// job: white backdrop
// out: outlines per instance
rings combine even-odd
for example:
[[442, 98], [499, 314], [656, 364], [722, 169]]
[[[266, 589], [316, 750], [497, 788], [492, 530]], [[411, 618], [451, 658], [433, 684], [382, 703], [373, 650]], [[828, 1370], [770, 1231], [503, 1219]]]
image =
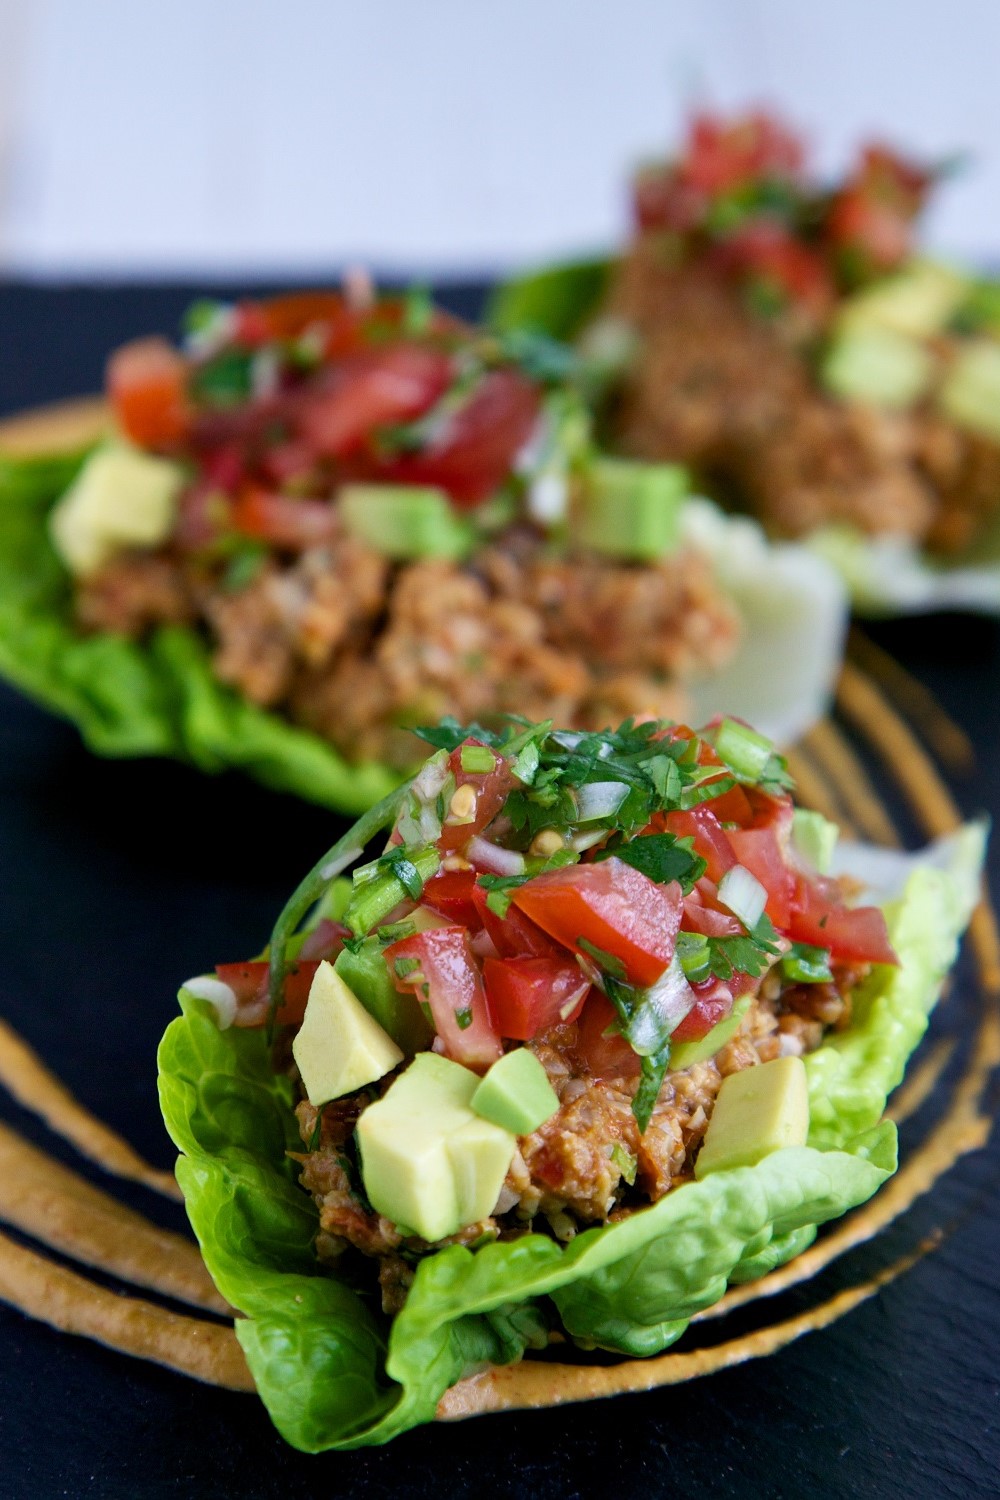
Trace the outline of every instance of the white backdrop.
[[821, 163], [836, 166], [863, 135], [879, 131], [932, 157], [967, 147], [974, 158], [965, 176], [944, 190], [928, 224], [932, 242], [948, 252], [997, 259], [1000, 254], [1000, 3], [996, 0], [836, 0], [602, 0], [354, 0], [0, 0], [0, 265], [39, 274], [322, 272], [362, 259], [384, 270], [476, 273], [616, 241], [625, 225], [624, 175], [635, 159], [665, 150], [692, 100], [727, 106], [773, 100], [808, 129]]

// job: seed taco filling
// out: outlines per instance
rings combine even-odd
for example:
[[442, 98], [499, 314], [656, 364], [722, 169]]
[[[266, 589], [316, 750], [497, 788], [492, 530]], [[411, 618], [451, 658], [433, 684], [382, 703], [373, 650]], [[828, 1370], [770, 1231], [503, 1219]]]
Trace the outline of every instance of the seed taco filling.
[[[421, 734], [435, 749], [416, 777], [369, 812], [319, 861], [284, 907], [264, 956], [189, 981], [160, 1051], [160, 1096], [193, 1226], [221, 1293], [245, 1315], [235, 1325], [257, 1385], [282, 1433], [307, 1450], [380, 1442], [432, 1415], [438, 1398], [469, 1369], [511, 1361], [546, 1344], [553, 1326], [582, 1346], [641, 1356], [664, 1348], [731, 1282], [760, 1276], [809, 1245], [819, 1224], [868, 1198], [895, 1168], [895, 1131], [882, 1110], [922, 1032], [976, 897], [985, 830], [975, 825], [919, 856], [838, 846], [834, 825], [793, 805], [786, 765], [771, 743], [739, 720], [719, 718], [700, 731], [654, 719], [592, 734], [515, 721], [501, 732], [447, 721]], [[900, 896], [878, 907], [861, 898], [867, 878]]]

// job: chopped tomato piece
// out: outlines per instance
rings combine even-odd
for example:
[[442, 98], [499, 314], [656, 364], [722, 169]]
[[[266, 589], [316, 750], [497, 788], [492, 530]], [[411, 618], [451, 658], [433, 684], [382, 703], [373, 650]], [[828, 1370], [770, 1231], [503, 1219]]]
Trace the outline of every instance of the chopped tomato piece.
[[331, 371], [329, 385], [304, 405], [298, 419], [302, 436], [322, 455], [342, 458], [362, 449], [376, 428], [411, 421], [428, 410], [446, 390], [452, 378], [452, 359], [446, 352], [413, 344], [401, 343], [385, 349], [360, 353], [346, 359]]
[[734, 997], [731, 986], [716, 977], [691, 985], [697, 997], [696, 1003], [671, 1033], [671, 1042], [682, 1042], [700, 1040], [716, 1025], [731, 1013]]
[[336, 528], [335, 510], [328, 501], [290, 498], [254, 487], [246, 487], [232, 506], [231, 525], [242, 534], [269, 542], [276, 546], [298, 551], [322, 544], [330, 539]]
[[[236, 996], [237, 1008], [234, 1024], [239, 1027], [252, 1027], [265, 1025], [269, 1014], [269, 964], [266, 959], [242, 963], [224, 964], [216, 966], [216, 973], [219, 979], [230, 987]], [[300, 960], [289, 965], [285, 977], [283, 1002], [276, 1014], [278, 1024], [298, 1025], [302, 1022], [310, 989], [319, 964], [318, 960]]]
[[462, 927], [449, 925], [418, 933], [394, 943], [385, 949], [385, 957], [397, 988], [411, 991], [429, 1004], [434, 1026], [448, 1056], [455, 1061], [481, 1072], [502, 1055], [501, 1043], [490, 1012], [479, 968], [470, 947], [469, 933]]
[[[483, 772], [465, 771], [462, 766], [462, 746], [458, 746], [449, 757], [449, 770], [455, 779], [456, 789], [446, 813], [443, 828], [438, 844], [443, 854], [453, 853], [465, 846], [471, 838], [483, 832], [498, 814], [515, 783], [509, 761], [491, 751], [493, 761], [491, 769]], [[463, 742], [465, 747], [485, 748], [480, 741], [470, 738]]]
[[468, 870], [442, 870], [425, 885], [421, 899], [423, 903], [453, 922], [473, 931], [482, 926], [474, 896], [477, 873], [473, 868]]
[[727, 835], [738, 862], [752, 873], [764, 888], [767, 894], [765, 909], [775, 926], [784, 931], [788, 924], [793, 883], [792, 871], [785, 864], [775, 831], [771, 826], [748, 829], [733, 830]]
[[677, 882], [660, 885], [614, 856], [601, 862], [560, 868], [542, 873], [515, 890], [512, 902], [561, 944], [583, 954], [581, 939], [620, 961], [629, 982], [645, 988], [654, 984], [672, 960], [682, 908], [681, 888]]
[[708, 806], [703, 804], [686, 811], [681, 810], [673, 811], [661, 817], [665, 830], [680, 838], [692, 837], [695, 852], [706, 861], [708, 877], [717, 884], [728, 869], [737, 862], [732, 845], [717, 816]]
[[578, 965], [568, 958], [517, 957], [513, 958], [486, 958], [483, 968], [483, 976], [490, 1007], [501, 1036], [512, 1039], [529, 1040], [551, 1027], [575, 1020], [580, 1013], [590, 986]]
[[186, 392], [187, 366], [181, 354], [162, 338], [154, 337], [128, 343], [113, 352], [108, 362], [106, 374], [107, 389], [117, 420], [127, 436], [141, 446], [160, 449], [173, 447], [187, 435], [191, 420], [191, 409]]
[[507, 477], [518, 453], [532, 433], [540, 406], [540, 394], [536, 386], [517, 370], [499, 369], [487, 374], [468, 398], [448, 419], [440, 433], [423, 451], [386, 464], [381, 471], [384, 478], [398, 483], [432, 485], [445, 489], [456, 503], [464, 507], [474, 506], [490, 495]]
[[801, 139], [764, 111], [754, 111], [740, 117], [729, 119], [703, 113], [695, 115], [691, 122], [686, 146], [680, 165], [680, 174], [685, 181], [711, 197], [744, 187], [756, 180], [795, 177], [802, 169], [804, 154]]
[[487, 904], [488, 891], [477, 883], [473, 890], [473, 898], [480, 921], [492, 940], [498, 954], [503, 957], [532, 957], [549, 958], [565, 961], [566, 950], [514, 904], [510, 904], [504, 918], [500, 918]]
[[197, 481], [181, 493], [173, 539], [183, 551], [196, 552], [209, 547], [231, 528], [232, 499], [213, 485]]
[[794, 940], [829, 950], [832, 957], [843, 961], [897, 964], [898, 960], [890, 944], [883, 912], [877, 907], [846, 907], [835, 881], [808, 878], [800, 875], [794, 879], [787, 932]]
[[697, 899], [693, 893], [685, 898], [681, 926], [683, 930], [702, 934], [711, 937], [737, 937], [743, 935], [742, 925], [734, 915], [722, 911]]
[[640, 1059], [625, 1038], [614, 1028], [617, 1018], [612, 1005], [598, 989], [592, 989], [580, 1017], [577, 1047], [592, 1076], [603, 1079], [630, 1079], [638, 1076], [641, 1070]]

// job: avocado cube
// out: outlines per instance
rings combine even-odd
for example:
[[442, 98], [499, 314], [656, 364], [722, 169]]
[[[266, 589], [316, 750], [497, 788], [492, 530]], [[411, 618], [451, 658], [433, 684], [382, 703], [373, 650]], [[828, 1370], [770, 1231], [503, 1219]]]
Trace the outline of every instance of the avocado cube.
[[712, 1057], [735, 1036], [750, 1004], [751, 998], [748, 994], [737, 999], [730, 1014], [722, 1019], [702, 1038], [670, 1045], [669, 1068], [673, 1071], [679, 1071]]
[[1000, 440], [1000, 343], [987, 338], [969, 341], [956, 358], [943, 382], [939, 395], [940, 404], [946, 415], [958, 425], [997, 441]]
[[469, 1105], [480, 1083], [477, 1074], [432, 1052], [420, 1053], [380, 1100], [366, 1108], [358, 1121], [357, 1132], [365, 1191], [377, 1212], [432, 1243], [492, 1214], [516, 1148], [516, 1136], [475, 1114]]
[[972, 289], [969, 279], [948, 266], [928, 261], [915, 261], [899, 274], [884, 278], [846, 299], [839, 315], [840, 326], [851, 330], [873, 328], [885, 329], [917, 339], [929, 338], [943, 332]]
[[402, 992], [396, 989], [384, 957], [382, 946], [375, 936], [363, 940], [355, 951], [344, 948], [335, 960], [334, 968], [371, 1016], [388, 1034], [406, 1056], [410, 1057], [429, 1046], [433, 1038], [433, 1029], [426, 1019], [416, 996], [411, 992]]
[[728, 1076], [723, 1080], [695, 1166], [695, 1177], [699, 1180], [716, 1171], [755, 1165], [773, 1152], [788, 1147], [804, 1145], [808, 1136], [809, 1118], [807, 1075], [801, 1057], [781, 1057]]
[[71, 573], [84, 577], [98, 570], [116, 551], [132, 546], [151, 548], [166, 540], [172, 530], [177, 500], [184, 483], [184, 471], [176, 464], [120, 442], [104, 444], [92, 454], [52, 512], [49, 525], [53, 546]]
[[383, 1076], [403, 1061], [403, 1053], [389, 1035], [373, 1018], [329, 962], [323, 961], [319, 965], [311, 986], [302, 1024], [293, 1042], [292, 1049], [310, 1103], [317, 1107], [351, 1093]]
[[821, 372], [823, 383], [832, 393], [847, 400], [854, 399], [892, 408], [908, 407], [929, 388], [934, 372], [934, 361], [927, 349], [917, 340], [888, 328], [873, 326], [846, 329], [835, 339], [823, 363]]
[[388, 557], [402, 561], [418, 558], [458, 559], [470, 552], [475, 535], [468, 522], [456, 513], [446, 492], [438, 488], [383, 484], [349, 484], [339, 491], [339, 507], [345, 526], [350, 533]]
[[792, 823], [792, 841], [795, 851], [820, 874], [825, 875], [829, 873], [835, 848], [838, 842], [840, 831], [837, 825], [818, 812], [798, 807], [794, 812]]
[[680, 515], [688, 490], [688, 475], [682, 467], [672, 464], [653, 464], [603, 457], [594, 461], [576, 507], [576, 540], [581, 546], [607, 556], [644, 561], [653, 561], [674, 549], [678, 543]]
[[525, 1136], [534, 1131], [559, 1109], [559, 1101], [538, 1058], [528, 1048], [520, 1047], [506, 1054], [492, 1065], [472, 1096], [471, 1107], [477, 1114], [517, 1136]]

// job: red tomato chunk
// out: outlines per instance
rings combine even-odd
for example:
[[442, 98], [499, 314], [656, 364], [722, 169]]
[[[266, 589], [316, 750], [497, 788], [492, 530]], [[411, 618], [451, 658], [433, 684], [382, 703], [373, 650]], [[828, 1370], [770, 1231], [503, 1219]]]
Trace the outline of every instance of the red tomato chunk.
[[469, 934], [463, 927], [456, 925], [437, 928], [402, 939], [386, 948], [384, 955], [397, 988], [414, 992], [429, 1004], [434, 1026], [449, 1058], [482, 1072], [503, 1054], [500, 1039], [490, 1014], [480, 972], [469, 943]]
[[575, 1020], [582, 1008], [590, 987], [579, 966], [571, 961], [540, 957], [485, 959], [483, 975], [490, 1008], [502, 1037], [527, 1041], [551, 1027]]

